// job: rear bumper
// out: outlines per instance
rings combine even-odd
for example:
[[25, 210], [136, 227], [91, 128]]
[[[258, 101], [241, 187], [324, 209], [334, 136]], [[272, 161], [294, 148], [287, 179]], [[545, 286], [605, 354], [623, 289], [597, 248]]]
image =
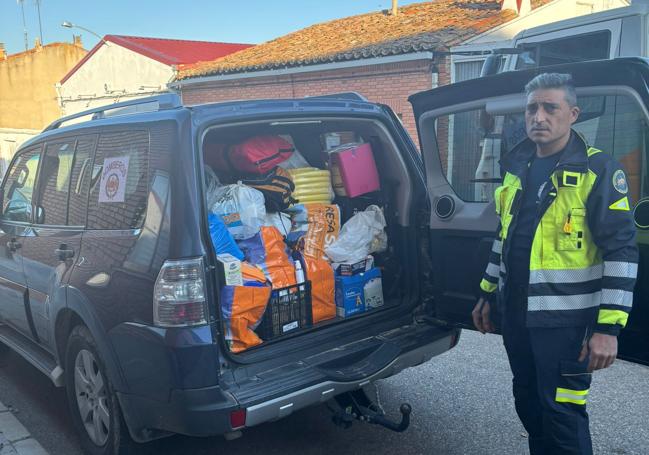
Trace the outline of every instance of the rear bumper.
[[327, 381], [309, 387], [247, 408], [246, 426], [248, 427], [285, 417], [295, 411], [315, 404], [324, 402], [339, 394], [359, 389], [372, 382], [392, 376], [407, 368], [419, 365], [429, 360], [433, 357], [449, 350], [455, 345], [459, 336], [459, 330], [453, 330], [448, 335], [433, 342], [404, 353], [397, 357], [394, 361], [378, 372], [361, 380], [350, 382]]
[[230, 424], [230, 412], [246, 407], [246, 428], [287, 416], [293, 412], [312, 405], [324, 402], [339, 394], [358, 389], [374, 381], [394, 375], [406, 368], [419, 365], [452, 348], [458, 342], [459, 330], [448, 330], [431, 342], [403, 352], [381, 370], [357, 380], [347, 382], [330, 380], [294, 387], [294, 391], [263, 401], [243, 403], [217, 386], [199, 389], [171, 390], [169, 401], [163, 402], [146, 397], [123, 394], [119, 395], [121, 405], [132, 435], [137, 440], [142, 442], [171, 433], [176, 433], [199, 437], [218, 435], [232, 431]]

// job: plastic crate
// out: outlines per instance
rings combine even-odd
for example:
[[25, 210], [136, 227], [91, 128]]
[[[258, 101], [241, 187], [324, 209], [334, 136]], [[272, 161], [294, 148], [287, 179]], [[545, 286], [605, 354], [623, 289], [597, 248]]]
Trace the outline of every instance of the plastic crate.
[[263, 317], [259, 326], [257, 327], [256, 332], [262, 340], [267, 341], [292, 333], [311, 326], [312, 322], [311, 289], [311, 282], [307, 280], [303, 283], [279, 289], [273, 290]]

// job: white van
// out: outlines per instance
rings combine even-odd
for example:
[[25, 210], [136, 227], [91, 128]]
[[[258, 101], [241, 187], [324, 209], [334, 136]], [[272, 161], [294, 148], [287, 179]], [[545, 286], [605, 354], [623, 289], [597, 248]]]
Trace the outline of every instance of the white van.
[[513, 39], [513, 47], [521, 50], [521, 53], [509, 56], [503, 63], [501, 71], [515, 70], [566, 63], [631, 56], [649, 56], [648, 40], [649, 36], [649, 0], [634, 0], [630, 6], [618, 8], [560, 21], [528, 29], [517, 34]]

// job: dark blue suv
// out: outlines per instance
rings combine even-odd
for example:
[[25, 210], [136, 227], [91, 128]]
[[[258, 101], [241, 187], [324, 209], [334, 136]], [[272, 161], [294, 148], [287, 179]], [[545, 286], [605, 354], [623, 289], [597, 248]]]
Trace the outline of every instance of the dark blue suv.
[[[217, 435], [236, 436], [244, 428], [286, 416], [295, 410], [357, 392], [377, 379], [388, 377], [450, 349], [458, 340], [459, 330], [432, 319], [426, 310], [429, 267], [420, 260], [420, 249], [427, 234], [420, 222], [428, 207], [421, 157], [396, 116], [386, 107], [369, 103], [356, 96], [240, 102], [184, 107], [173, 94], [121, 103], [60, 119], [18, 150], [2, 184], [2, 216], [0, 220], [0, 339], [66, 390], [71, 414], [87, 453], [127, 453], [135, 444], [175, 433], [197, 436]], [[208, 228], [203, 157], [204, 144], [224, 138], [260, 134], [288, 135], [312, 166], [322, 166], [323, 141], [333, 135], [373, 141], [377, 164], [387, 196], [384, 206], [390, 240], [383, 275], [386, 306], [373, 314], [325, 322], [235, 355], [228, 349], [220, 321], [219, 289], [222, 285]]]

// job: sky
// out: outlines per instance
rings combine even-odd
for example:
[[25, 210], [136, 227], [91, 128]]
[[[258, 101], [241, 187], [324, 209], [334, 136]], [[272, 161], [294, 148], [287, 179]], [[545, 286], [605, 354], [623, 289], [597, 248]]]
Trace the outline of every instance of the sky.
[[[316, 23], [347, 16], [391, 8], [391, 0], [237, 0], [233, 1], [217, 0], [101, 0], [23, 0], [29, 48], [34, 47], [34, 39], [40, 36], [37, 6], [40, 2], [42, 33], [44, 44], [64, 41], [71, 42], [73, 34], [81, 34], [84, 48], [91, 49], [99, 39], [84, 30], [63, 28], [60, 24], [64, 21], [68, 21], [92, 31], [101, 36], [109, 34], [258, 44]], [[4, 43], [8, 55], [25, 50], [21, 6], [17, 0], [0, 0], [0, 43]], [[399, 6], [421, 2], [421, 0], [399, 0]]]

